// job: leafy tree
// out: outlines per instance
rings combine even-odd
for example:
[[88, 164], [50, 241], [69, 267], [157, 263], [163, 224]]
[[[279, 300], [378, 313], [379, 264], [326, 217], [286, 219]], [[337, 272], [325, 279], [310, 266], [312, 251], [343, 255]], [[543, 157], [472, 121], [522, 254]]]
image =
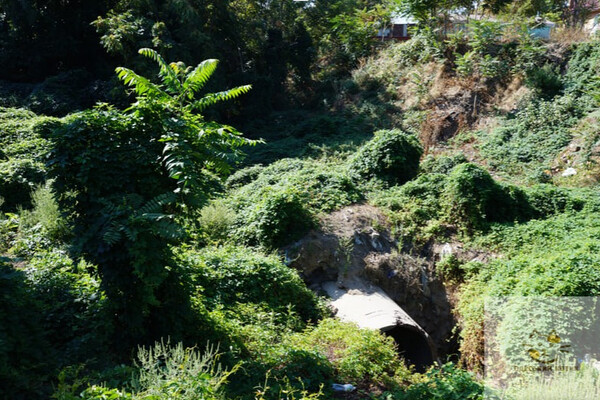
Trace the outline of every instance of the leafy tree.
[[59, 72], [78, 67], [96, 68], [105, 64], [101, 61], [103, 55], [93, 28], [88, 25], [96, 16], [105, 14], [110, 8], [110, 0], [93, 1], [77, 0], [0, 0], [0, 61], [3, 67], [0, 73], [0, 79], [25, 81], [37, 80]]
[[189, 210], [199, 205], [239, 153], [241, 146], [252, 142], [241, 137], [240, 133], [232, 127], [207, 120], [198, 112], [213, 104], [234, 98], [248, 91], [251, 87], [245, 86], [197, 97], [217, 67], [217, 60], [206, 60], [193, 69], [181, 63], [167, 63], [155, 50], [141, 49], [139, 53], [152, 59], [158, 64], [161, 83], [157, 84], [127, 68], [117, 68], [118, 77], [136, 92], [136, 102], [123, 112], [106, 105], [68, 117], [48, 134], [53, 146], [49, 165], [63, 209], [69, 211], [75, 235], [75, 249], [97, 265], [104, 289], [116, 315], [115, 327], [116, 339], [124, 351], [141, 342], [148, 342], [161, 336], [181, 337], [191, 316], [183, 276], [172, 262], [170, 245], [182, 239], [182, 230], [178, 222]]
[[389, 10], [378, 5], [369, 9], [365, 8], [356, 10], [354, 13], [342, 14], [335, 17], [332, 33], [337, 39], [330, 38], [340, 48], [339, 55], [344, 58], [339, 63], [343, 65], [347, 64], [351, 68], [356, 66], [359, 59], [371, 55], [377, 42], [373, 40], [374, 34], [381, 23], [390, 19]]
[[201, 181], [205, 176], [204, 172], [207, 168], [221, 175], [229, 172], [231, 161], [240, 156], [239, 148], [246, 144], [255, 143], [246, 139], [233, 127], [206, 120], [198, 113], [219, 102], [233, 99], [249, 91], [251, 86], [247, 85], [215, 93], [209, 93], [196, 100], [196, 95], [205, 85], [216, 69], [219, 60], [212, 59], [206, 60], [193, 69], [180, 62], [168, 64], [156, 51], [144, 47], [139, 53], [154, 60], [160, 67], [159, 74], [163, 85], [156, 85], [144, 77], [127, 68], [117, 67], [117, 75], [125, 84], [133, 87], [138, 96], [137, 101], [129, 109], [131, 115], [142, 119], [146, 117], [157, 118], [162, 125], [162, 134], [159, 141], [165, 144], [162, 153], [162, 162], [170, 177], [177, 180], [178, 187], [175, 192], [184, 195], [182, 199], [184, 203], [189, 202], [193, 205], [197, 205], [198, 195], [203, 195], [194, 190], [202, 187]]
[[455, 10], [471, 10], [474, 5], [472, 1], [466, 0], [445, 0], [441, 1], [431, 0], [394, 0], [398, 8], [403, 14], [412, 16], [423, 26], [434, 26], [438, 20], [439, 16]]
[[302, 10], [302, 19], [317, 48], [321, 67], [327, 67], [326, 72], [345, 73], [356, 66], [358, 59], [372, 55], [378, 44], [373, 38], [378, 28], [389, 21], [391, 9], [388, 5], [371, 0], [336, 0], [332, 1], [314, 2], [312, 6]]
[[[477, 6], [494, 14], [503, 13], [525, 17], [533, 17], [539, 15], [549, 14], [560, 15], [561, 12], [566, 11], [566, 2], [559, 0], [527, 0], [523, 1], [507, 0], [485, 0], [477, 2]], [[579, 8], [576, 4], [574, 8]]]
[[216, 57], [223, 61], [223, 73], [215, 77], [214, 85], [222, 85], [226, 82], [252, 82], [255, 88], [248, 102], [248, 108], [262, 112], [274, 108], [279, 108], [289, 103], [289, 96], [285, 96], [286, 88], [306, 91], [305, 85], [310, 81], [310, 70], [314, 60], [313, 38], [308, 34], [304, 22], [299, 18], [306, 4], [289, 0], [269, 2], [253, 0], [239, 0], [232, 2], [221, 0], [198, 0], [192, 1], [120, 0], [109, 13], [97, 18], [93, 23], [101, 37], [102, 44], [111, 53], [128, 63], [132, 62], [138, 45], [155, 47], [162, 53], [187, 62], [198, 57]]

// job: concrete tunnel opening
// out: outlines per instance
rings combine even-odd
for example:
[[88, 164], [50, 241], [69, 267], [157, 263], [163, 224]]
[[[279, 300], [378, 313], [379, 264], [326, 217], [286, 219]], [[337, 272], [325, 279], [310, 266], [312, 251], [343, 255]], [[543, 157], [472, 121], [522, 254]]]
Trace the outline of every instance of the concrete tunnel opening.
[[341, 287], [335, 282], [326, 282], [322, 286], [331, 299], [331, 304], [336, 310], [336, 317], [342, 320], [354, 323], [363, 328], [378, 330], [393, 338], [397, 345], [399, 356], [405, 359], [407, 365], [414, 365], [417, 371], [424, 372], [437, 358], [434, 346], [428, 334], [397, 304], [380, 288], [361, 281], [353, 288]]
[[429, 342], [425, 336], [415, 328], [408, 326], [403, 326], [397, 325], [391, 329], [383, 332], [387, 335], [393, 338], [398, 348], [399, 355], [405, 360], [407, 365], [414, 365], [417, 372], [423, 372], [434, 363], [434, 357]]

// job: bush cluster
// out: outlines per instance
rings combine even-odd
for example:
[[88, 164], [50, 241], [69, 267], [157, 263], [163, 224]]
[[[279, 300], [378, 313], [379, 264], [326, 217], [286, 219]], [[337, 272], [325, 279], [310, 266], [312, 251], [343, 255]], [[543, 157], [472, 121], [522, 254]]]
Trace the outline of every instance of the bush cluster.
[[556, 155], [563, 148], [569, 143], [572, 137], [570, 129], [582, 115], [586, 105], [573, 96], [567, 95], [558, 97], [551, 101], [537, 100], [532, 101], [515, 115], [513, 119], [508, 119], [504, 125], [494, 130], [489, 136], [481, 137], [481, 154], [488, 160], [491, 167], [497, 170], [519, 173], [523, 170], [523, 165], [538, 166], [546, 166]]
[[5, 198], [2, 206], [5, 211], [15, 211], [17, 206], [29, 207], [31, 203], [31, 193], [36, 185], [44, 182], [46, 178], [46, 172], [45, 163], [47, 154], [49, 150], [49, 143], [44, 139], [40, 137], [40, 132], [43, 126], [52, 123], [52, 119], [38, 116], [31, 112], [23, 109], [5, 108], [0, 108], [0, 197]]
[[423, 381], [414, 384], [410, 386], [405, 390], [394, 394], [394, 399], [405, 400], [444, 400], [448, 399], [465, 400], [479, 400], [484, 398], [484, 391], [486, 390], [483, 384], [476, 379], [474, 375], [456, 366], [453, 362], [437, 366], [429, 370], [424, 376]]
[[321, 319], [322, 311], [316, 297], [304, 284], [296, 272], [283, 264], [279, 257], [272, 255], [264, 255], [254, 252], [242, 247], [225, 246], [223, 247], [209, 247], [197, 252], [191, 251], [181, 254], [179, 264], [189, 270], [190, 278], [197, 290], [203, 297], [206, 305], [210, 308], [221, 306], [226, 308], [239, 303], [265, 303], [271, 311], [280, 312], [291, 311], [299, 315], [304, 321]]
[[590, 89], [594, 88], [597, 82], [598, 71], [600, 67], [600, 43], [597, 41], [589, 41], [591, 42], [580, 43], [574, 46], [573, 52], [569, 59], [564, 78], [565, 93], [583, 97], [589, 93]]
[[[591, 192], [570, 190], [545, 184], [524, 188], [496, 181], [485, 169], [474, 164], [462, 162], [462, 158], [457, 156], [456, 161], [444, 157], [437, 161], [429, 160], [427, 169], [434, 171], [443, 171], [444, 173], [424, 173], [405, 185], [374, 193], [371, 198], [374, 203], [389, 210], [391, 219], [395, 222], [400, 236], [420, 243], [441, 232], [441, 224], [449, 224], [470, 235], [476, 231], [485, 231], [492, 223], [521, 222], [536, 218], [543, 218], [559, 213], [582, 210], [587, 204], [591, 206], [597, 202]], [[448, 171], [447, 167], [455, 162], [459, 164]]]
[[24, 269], [18, 269], [4, 263], [0, 264], [2, 293], [7, 296], [0, 305], [0, 366], [0, 385], [6, 393], [27, 398], [48, 395], [48, 384], [64, 366], [93, 360], [97, 363], [106, 362], [107, 338], [112, 328], [105, 310], [106, 302], [97, 280], [90, 273], [94, 268], [85, 262], [75, 263], [64, 254], [55, 251], [38, 254]]
[[356, 183], [352, 180], [341, 166], [332, 163], [313, 160], [302, 160], [283, 159], [266, 167], [256, 166], [240, 170], [231, 176], [226, 183], [233, 190], [224, 200], [225, 204], [236, 214], [235, 220], [230, 228], [233, 237], [243, 243], [251, 245], [261, 245], [271, 249], [288, 244], [304, 235], [309, 229], [315, 226], [315, 216], [321, 212], [328, 212], [356, 202], [362, 199], [362, 195]]
[[476, 247], [489, 249], [503, 253], [504, 257], [492, 260], [484, 267], [479, 263], [469, 263], [462, 268], [471, 270], [470, 278], [462, 290], [458, 309], [462, 322], [462, 353], [468, 364], [473, 367], [479, 367], [478, 353], [482, 348], [481, 340], [484, 298], [493, 297], [518, 296], [597, 296], [600, 292], [600, 275], [597, 266], [600, 261], [597, 254], [598, 244], [595, 239], [600, 231], [600, 221], [596, 213], [597, 207], [593, 202], [589, 201], [580, 212], [566, 212], [552, 216], [544, 220], [533, 220], [526, 223], [513, 226], [495, 225], [488, 234], [474, 241]]
[[423, 150], [417, 138], [399, 130], [382, 130], [375, 132], [374, 138], [361, 147], [349, 161], [348, 166], [350, 173], [364, 179], [377, 179], [392, 185], [405, 183], [417, 175], [420, 160]]

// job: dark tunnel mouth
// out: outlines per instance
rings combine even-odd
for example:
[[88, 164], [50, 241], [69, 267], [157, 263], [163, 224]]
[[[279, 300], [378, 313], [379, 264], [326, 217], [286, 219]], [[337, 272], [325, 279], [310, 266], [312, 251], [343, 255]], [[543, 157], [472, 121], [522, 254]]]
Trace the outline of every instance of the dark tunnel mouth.
[[414, 365], [417, 372], [424, 372], [428, 367], [432, 365], [434, 360], [431, 347], [429, 342], [424, 334], [414, 327], [397, 325], [391, 329], [384, 331], [385, 334], [393, 338], [398, 348], [399, 355], [406, 360], [407, 365]]

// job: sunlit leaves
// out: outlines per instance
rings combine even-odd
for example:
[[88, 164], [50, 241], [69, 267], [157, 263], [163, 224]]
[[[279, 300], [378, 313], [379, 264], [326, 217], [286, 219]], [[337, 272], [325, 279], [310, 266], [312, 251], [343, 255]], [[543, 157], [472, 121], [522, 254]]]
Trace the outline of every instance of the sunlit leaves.
[[222, 101], [230, 100], [235, 98], [250, 91], [251, 87], [250, 85], [247, 85], [220, 92], [207, 94], [201, 99], [193, 103], [193, 107], [197, 109], [198, 111], [202, 111], [208, 107]]
[[137, 101], [128, 110], [139, 117], [149, 112], [160, 114], [161, 124], [160, 131], [164, 132], [160, 140], [164, 145], [161, 161], [170, 178], [177, 180], [177, 188], [175, 192], [184, 195], [190, 194], [194, 187], [199, 187], [204, 169], [213, 171], [220, 175], [229, 172], [232, 163], [241, 155], [238, 149], [244, 145], [256, 143], [242, 137], [240, 132], [232, 127], [205, 120], [202, 115], [197, 113], [216, 103], [234, 99], [250, 90], [252, 86], [246, 85], [215, 93], [206, 94], [197, 100], [197, 96], [216, 70], [218, 60], [212, 59], [205, 60], [193, 69], [180, 62], [167, 63], [155, 49], [141, 48], [138, 53], [155, 61], [158, 65], [161, 84], [156, 84], [128, 69], [121, 67], [117, 68], [117, 76], [127, 85], [133, 87], [138, 96]]

